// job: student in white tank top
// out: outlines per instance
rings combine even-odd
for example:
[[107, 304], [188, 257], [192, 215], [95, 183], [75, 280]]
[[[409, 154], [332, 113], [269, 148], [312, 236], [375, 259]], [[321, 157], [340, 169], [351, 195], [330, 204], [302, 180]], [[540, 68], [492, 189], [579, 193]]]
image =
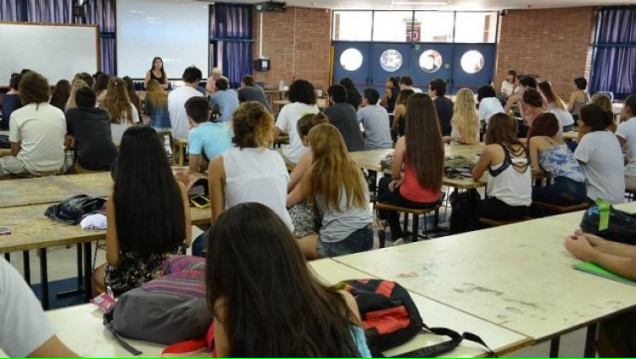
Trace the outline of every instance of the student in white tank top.
[[209, 178], [212, 218], [212, 222], [226, 209], [240, 203], [253, 202], [260, 203], [270, 208], [293, 230], [291, 219], [285, 205], [289, 175], [283, 159], [279, 153], [268, 148], [272, 141], [274, 121], [272, 116], [263, 105], [258, 102], [250, 101], [242, 104], [235, 112], [233, 118], [233, 126], [234, 136], [231, 141], [236, 146], [217, 157], [209, 164]]

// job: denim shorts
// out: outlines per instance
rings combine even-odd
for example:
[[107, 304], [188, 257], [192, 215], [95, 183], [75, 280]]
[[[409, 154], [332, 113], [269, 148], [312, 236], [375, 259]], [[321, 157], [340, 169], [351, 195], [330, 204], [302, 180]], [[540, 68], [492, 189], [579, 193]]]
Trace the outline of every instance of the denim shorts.
[[317, 241], [316, 248], [318, 254], [323, 258], [330, 257], [334, 257], [366, 251], [372, 249], [373, 245], [373, 231], [370, 224], [355, 231], [343, 240], [336, 242], [326, 242], [319, 236]]

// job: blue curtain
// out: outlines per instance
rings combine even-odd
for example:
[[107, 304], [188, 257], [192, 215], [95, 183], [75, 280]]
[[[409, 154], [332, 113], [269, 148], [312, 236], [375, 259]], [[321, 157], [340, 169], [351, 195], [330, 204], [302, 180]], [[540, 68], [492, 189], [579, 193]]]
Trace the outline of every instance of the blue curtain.
[[605, 91], [610, 91], [614, 93], [614, 97], [623, 99], [631, 93], [636, 93], [636, 6], [604, 8], [598, 10], [592, 60], [592, 67], [590, 77], [590, 92]]
[[73, 23], [73, 16], [72, 12], [74, 1], [72, 0], [28, 0], [28, 7], [27, 20], [30, 22], [55, 23]]
[[252, 72], [252, 5], [247, 5], [220, 3], [215, 3], [214, 8], [213, 30], [211, 35], [216, 41], [222, 49], [222, 66], [224, 74], [229, 80], [231, 87], [239, 87], [242, 76]]
[[13, 22], [26, 21], [26, 2], [23, 0], [0, 0], [0, 21]]

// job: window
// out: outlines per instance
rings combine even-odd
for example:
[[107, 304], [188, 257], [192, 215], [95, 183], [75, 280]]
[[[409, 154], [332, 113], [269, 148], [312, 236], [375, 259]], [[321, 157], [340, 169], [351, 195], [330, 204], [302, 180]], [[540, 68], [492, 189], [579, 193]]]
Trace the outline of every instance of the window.
[[464, 43], [494, 43], [496, 39], [497, 13], [493, 12], [457, 12], [456, 17], [455, 38], [455, 42]]
[[363, 56], [361, 52], [357, 49], [353, 48], [349, 48], [342, 52], [340, 59], [340, 64], [345, 70], [350, 71], [354, 71], [358, 70], [361, 66], [363, 62]]
[[411, 33], [413, 18], [413, 13], [409, 11], [374, 11], [373, 32], [373, 41], [402, 42], [411, 42]]
[[414, 30], [415, 38], [415, 42], [452, 42], [453, 38], [454, 12], [417, 11], [415, 14]]
[[383, 69], [388, 72], [395, 72], [401, 68], [403, 62], [403, 58], [401, 53], [397, 50], [393, 49], [389, 49], [384, 51], [381, 55], [380, 60], [380, 64]]
[[333, 40], [356, 41], [371, 41], [372, 17], [372, 11], [335, 11], [332, 32], [333, 36]]

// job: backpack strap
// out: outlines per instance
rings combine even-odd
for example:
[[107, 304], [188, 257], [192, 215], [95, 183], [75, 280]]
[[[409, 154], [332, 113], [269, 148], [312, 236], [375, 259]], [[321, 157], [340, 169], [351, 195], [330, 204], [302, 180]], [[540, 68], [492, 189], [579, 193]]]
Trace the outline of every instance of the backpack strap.
[[106, 328], [110, 331], [120, 346], [134, 356], [138, 356], [142, 354], [144, 354], [143, 353], [128, 343], [113, 329], [112, 324], [113, 323], [109, 322], [104, 324]]
[[457, 347], [464, 339], [478, 343], [487, 349], [487, 353], [492, 357], [498, 357], [485, 343], [480, 337], [472, 333], [465, 332], [460, 335], [458, 332], [447, 328], [437, 327], [433, 328], [422, 329], [422, 333], [431, 333], [442, 336], [447, 336], [451, 338], [450, 340], [408, 352], [393, 356], [393, 358], [402, 358], [435, 357], [448, 352]]

